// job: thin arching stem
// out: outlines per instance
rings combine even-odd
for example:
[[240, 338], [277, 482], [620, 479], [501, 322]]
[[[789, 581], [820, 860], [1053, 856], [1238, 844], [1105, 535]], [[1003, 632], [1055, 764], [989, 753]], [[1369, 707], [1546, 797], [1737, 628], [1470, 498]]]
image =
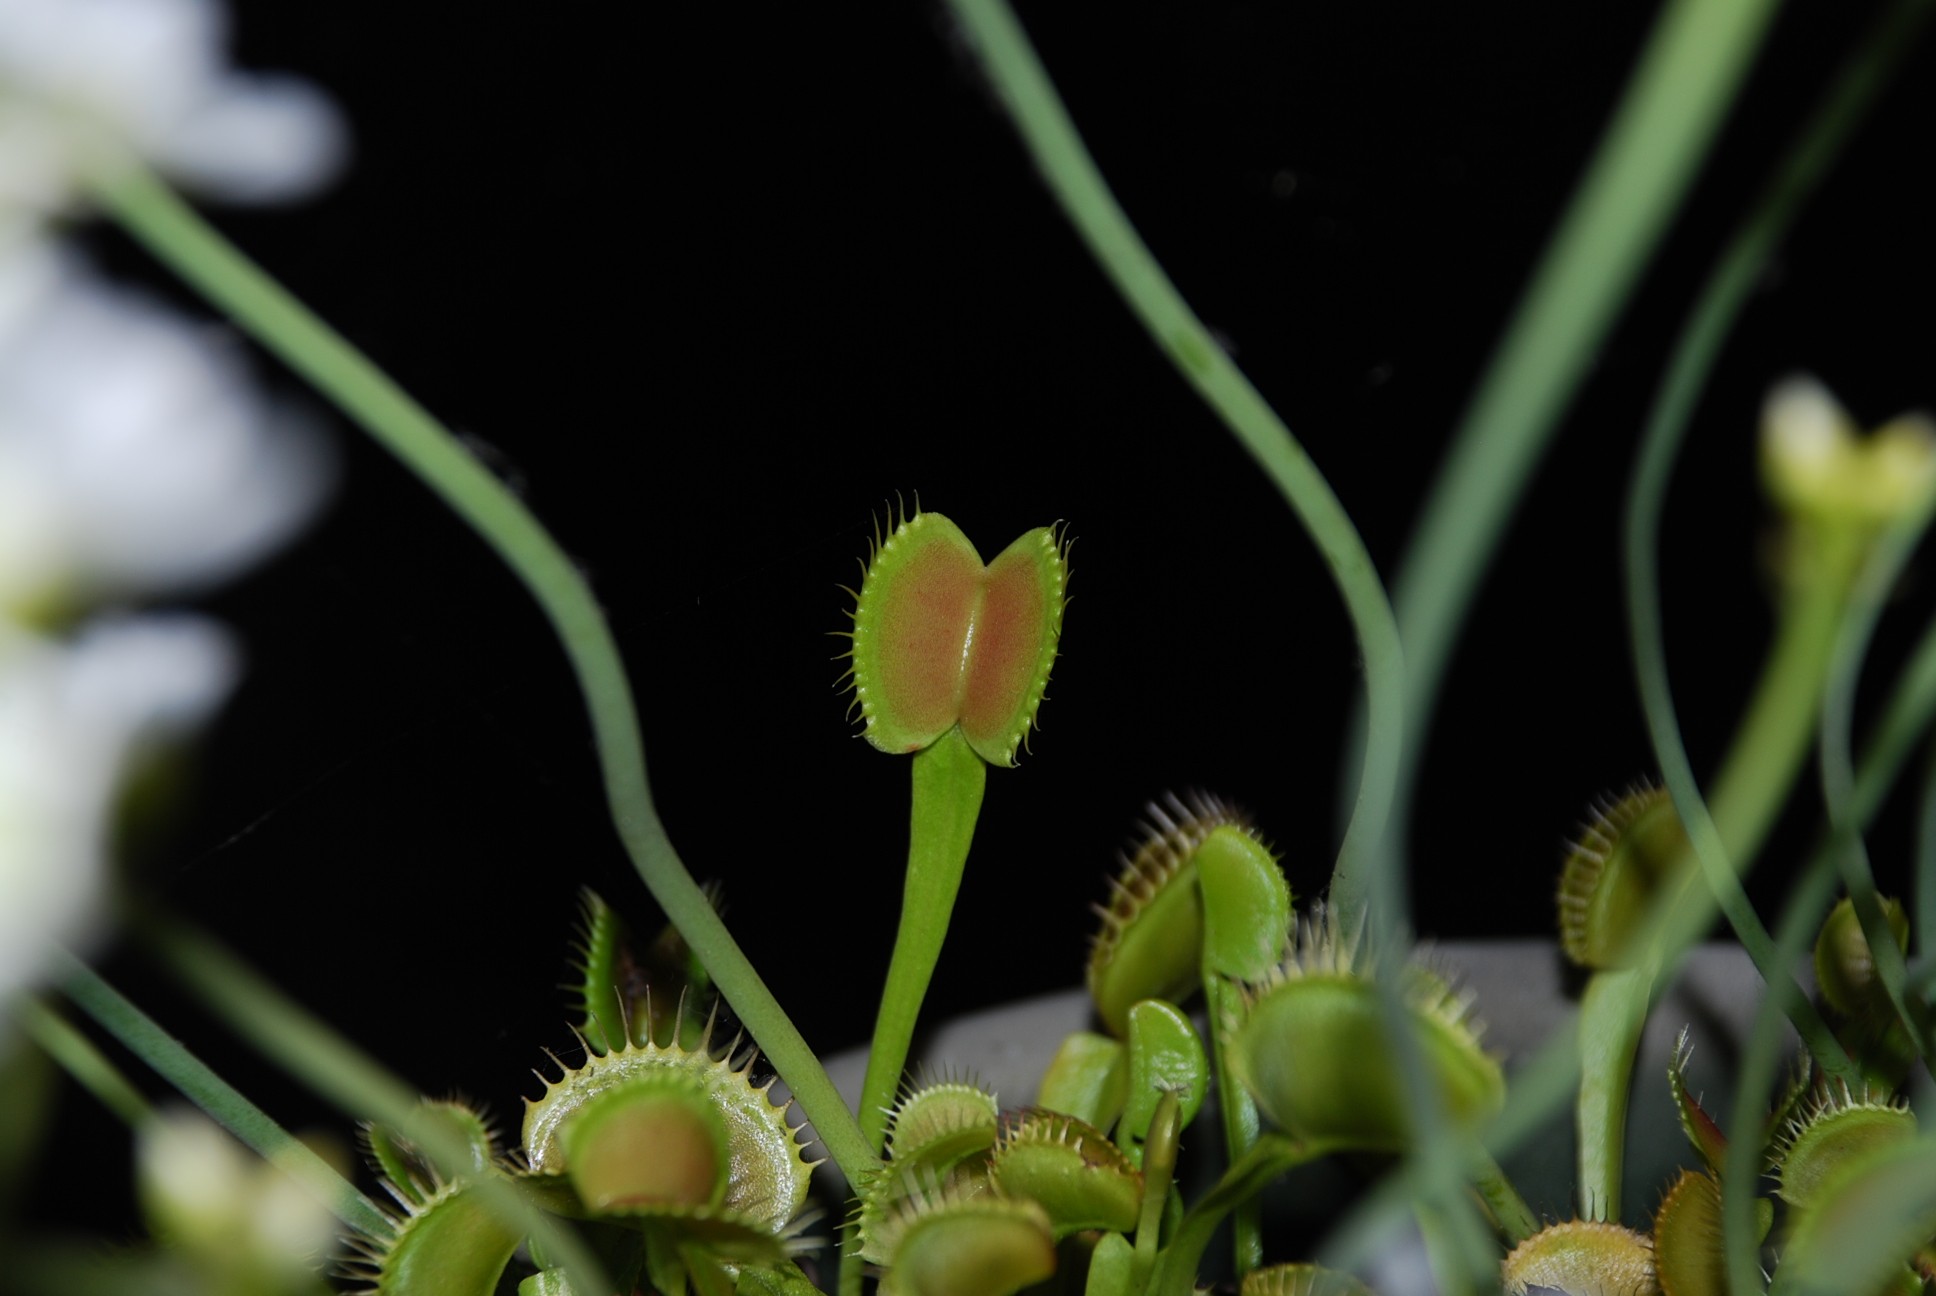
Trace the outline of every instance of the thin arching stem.
[[1099, 265], [1162, 352], [1263, 469], [1287, 500], [1324, 559], [1346, 606], [1363, 659], [1368, 724], [1354, 808], [1334, 872], [1329, 898], [1349, 930], [1364, 920], [1373, 896], [1390, 897], [1378, 922], [1402, 927], [1402, 881], [1387, 868], [1383, 840], [1403, 737], [1402, 660], [1396, 626], [1382, 583], [1354, 524], [1302, 446], [1188, 306], [1116, 201], [1013, 14], [1003, 0], [951, 0], [1045, 182]]
[[[12, 1005], [16, 1020], [36, 1045], [111, 1112], [136, 1131], [146, 1126], [154, 1117], [154, 1109], [145, 1097], [83, 1033], [41, 1000], [26, 995]], [[329, 1203], [333, 1209], [348, 1199], [333, 1196]], [[346, 1183], [340, 1186], [354, 1193]]]
[[[1705, 157], [1775, 8], [1774, 0], [1677, 0], [1664, 8], [1593, 158], [1453, 436], [1452, 444], [1398, 568], [1392, 589], [1407, 657], [1404, 706], [1414, 732], [1423, 732], [1434, 709], [1439, 686], [1475, 590], [1564, 408], [1587, 370]], [[1394, 814], [1405, 823], [1422, 745], [1415, 742], [1400, 764]]]
[[859, 1182], [878, 1162], [825, 1071], [692, 878], [670, 842], [653, 803], [632, 688], [611, 630], [578, 568], [520, 500], [392, 380], [223, 238], [151, 174], [132, 163], [113, 172], [100, 188], [101, 200], [126, 230], [386, 447], [470, 525], [524, 583], [559, 636], [587, 705], [612, 821], [640, 876], [789, 1089], [849, 1182]]

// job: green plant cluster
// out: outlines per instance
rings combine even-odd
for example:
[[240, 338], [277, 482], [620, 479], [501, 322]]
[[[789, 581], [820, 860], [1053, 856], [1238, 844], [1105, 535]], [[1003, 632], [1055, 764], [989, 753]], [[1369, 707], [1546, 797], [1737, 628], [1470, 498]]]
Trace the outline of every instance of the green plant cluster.
[[[1098, 1028], [1064, 1040], [1029, 1107], [1012, 1109], [968, 1078], [907, 1078], [910, 1047], [969, 857], [990, 770], [1019, 764], [1056, 663], [1071, 577], [1065, 532], [1038, 526], [988, 560], [940, 513], [890, 512], [854, 600], [850, 667], [855, 714], [871, 744], [910, 761], [909, 844], [903, 907], [857, 1109], [844, 1100], [676, 853], [653, 802], [629, 676], [585, 578], [520, 500], [392, 381], [213, 232], [154, 175], [126, 159], [90, 178], [95, 198], [134, 238], [361, 424], [479, 532], [534, 594], [582, 685], [617, 835], [670, 927], [644, 949], [603, 899], [589, 897], [572, 987], [573, 1036], [511, 1142], [466, 1103], [427, 1102], [200, 933], [158, 918], [145, 935], [192, 991], [267, 1053], [360, 1119], [389, 1206], [289, 1135], [81, 962], [61, 965], [62, 994], [345, 1227], [352, 1281], [383, 1296], [519, 1296], [889, 1294], [893, 1296], [1191, 1296], [1223, 1227], [1243, 1296], [1363, 1296], [1368, 1258], [1414, 1224], [1446, 1295], [1557, 1290], [1576, 1296], [1894, 1296], [1936, 1282], [1936, 1148], [1917, 1122], [1935, 1058], [1936, 831], [1926, 833], [1909, 904], [1878, 894], [1862, 834], [1936, 713], [1936, 631], [1889, 688], [1858, 759], [1853, 698], [1876, 623], [1936, 510], [1936, 433], [1914, 415], [1864, 435], [1818, 383], [1790, 379], [1770, 393], [1762, 437], [1764, 478], [1778, 519], [1770, 652], [1717, 776], [1697, 782], [1679, 733], [1659, 620], [1659, 519], [1676, 451], [1718, 347], [1785, 230], [1927, 16], [1928, 4], [1895, 3], [1834, 82], [1701, 290], [1647, 420], [1623, 526], [1631, 652], [1661, 781], [1600, 804], [1560, 869], [1558, 942], [1585, 977], [1577, 1019], [1508, 1077], [1449, 974], [1416, 955], [1402, 878], [1417, 755], [1452, 642], [1533, 461], [1700, 160], [1768, 21], [1768, 4], [1686, 0], [1664, 11], [1608, 134], [1477, 394], [1389, 595], [1348, 514], [1295, 439], [1185, 304], [1104, 185], [1019, 26], [1001, 0], [953, 0], [953, 11], [1056, 199], [1149, 335], [1276, 484], [1326, 561], [1364, 662], [1357, 795], [1325, 895], [1300, 909], [1271, 848], [1246, 814], [1207, 794], [1158, 802], [1099, 914], [1086, 977]], [[321, 1280], [276, 1258], [277, 1196], [204, 1124], [168, 1125], [60, 1013], [24, 999], [34, 1042], [142, 1132], [142, 1203], [160, 1246], [103, 1262], [54, 1256], [11, 1280], [62, 1290], [312, 1294]], [[1720, 916], [1768, 985], [1726, 1105], [1694, 1096], [1683, 1051], [1666, 1078], [1697, 1165], [1669, 1185], [1651, 1220], [1618, 1219], [1639, 1036], [1686, 953]], [[1258, 1206], [1265, 1189], [1328, 1157], [1371, 1177], [1314, 1256], [1280, 1256]], [[1741, 881], [1814, 756], [1825, 811], [1818, 847], [1771, 929], [1749, 903]], [[1498, 1162], [1570, 1104], [1580, 1151], [1569, 1201], [1526, 1201]], [[824, 1245], [808, 1208], [815, 1142], [854, 1190]], [[1194, 1201], [1176, 1183], [1184, 1133], [1221, 1147], [1223, 1173]], [[1784, 1081], [1785, 1028], [1802, 1046]]]

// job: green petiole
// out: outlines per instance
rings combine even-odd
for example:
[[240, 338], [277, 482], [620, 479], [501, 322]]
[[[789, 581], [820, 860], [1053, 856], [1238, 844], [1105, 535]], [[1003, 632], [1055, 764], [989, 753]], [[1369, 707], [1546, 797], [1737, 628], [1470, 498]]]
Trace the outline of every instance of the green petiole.
[[1595, 972], [1589, 979], [1580, 1010], [1578, 1028], [1581, 1056], [1581, 1076], [1576, 1111], [1580, 1208], [1585, 1218], [1618, 1222], [1621, 1217], [1622, 1176], [1629, 1095], [1638, 1047], [1647, 1018], [1654, 979], [1644, 967]]
[[[901, 915], [864, 1074], [859, 1115], [862, 1136], [875, 1156], [883, 1148], [888, 1115], [902, 1076], [921, 1007], [944, 943], [983, 798], [987, 766], [957, 726], [913, 756], [909, 851]], [[840, 1283], [842, 1292], [858, 1292], [861, 1275], [857, 1231], [850, 1226], [843, 1235]]]
[[943, 947], [983, 798], [987, 765], [970, 747], [958, 727], [913, 757], [909, 852], [901, 916], [868, 1057], [859, 1114], [861, 1130], [876, 1155], [883, 1148], [888, 1112], [900, 1083], [921, 1006]]
[[[1228, 1162], [1235, 1165], [1256, 1143], [1261, 1129], [1256, 1105], [1228, 1066], [1228, 1033], [1225, 1024], [1237, 1011], [1239, 995], [1235, 985], [1209, 968], [1207, 957], [1203, 980], [1211, 1042], [1210, 1056], [1214, 1063], [1218, 1105]], [[1253, 1198], [1237, 1205], [1232, 1220], [1235, 1271], [1240, 1278], [1263, 1263], [1260, 1204]]]

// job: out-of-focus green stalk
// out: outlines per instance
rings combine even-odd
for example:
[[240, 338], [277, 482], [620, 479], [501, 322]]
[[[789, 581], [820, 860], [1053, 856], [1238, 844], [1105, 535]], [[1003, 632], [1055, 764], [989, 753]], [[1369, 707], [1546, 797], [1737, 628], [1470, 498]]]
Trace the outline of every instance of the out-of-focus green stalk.
[[[1668, 870], [1667, 907], [1654, 906], [1644, 930], [1651, 944], [1637, 965], [1593, 974], [1580, 1015], [1582, 1079], [1575, 1119], [1580, 1142], [1579, 1182], [1586, 1209], [1609, 1212], [1598, 1217], [1617, 1220], [1632, 1065], [1652, 1000], [1665, 986], [1662, 976], [1703, 932], [1718, 900], [1763, 977], [1772, 1000], [1782, 1005], [1812, 1052], [1831, 1066], [1850, 1066], [1845, 1054], [1774, 948], [1727, 861], [1752, 858], [1767, 834], [1804, 761], [1843, 601], [1840, 589], [1813, 590], [1784, 609], [1773, 649], [1720, 770], [1710, 811], [1695, 786], [1666, 683], [1665, 655], [1658, 628], [1658, 598], [1651, 568], [1630, 568], [1629, 604], [1637, 641], [1635, 654], [1651, 735], [1678, 813], [1708, 838], [1696, 861], [1683, 858]], [[1644, 489], [1663, 491], [1665, 475], [1651, 470]], [[1658, 494], [1646, 503], [1657, 509]]]
[[[445, 1179], [470, 1178], [474, 1151], [459, 1130], [445, 1122], [429, 1118], [419, 1095], [211, 939], [187, 927], [152, 919], [146, 932], [173, 972], [255, 1049], [350, 1114], [394, 1129], [423, 1150]], [[571, 1227], [542, 1210], [510, 1179], [494, 1172], [473, 1178], [482, 1203], [502, 1220], [526, 1236], [566, 1271], [575, 1290], [602, 1293], [614, 1290], [595, 1254]]]
[[[1407, 658], [1405, 711], [1416, 733], [1426, 729], [1444, 669], [1480, 579], [1565, 404], [1572, 395], [1703, 160], [1776, 6], [1772, 0], [1673, 0], [1662, 12], [1594, 157], [1462, 418], [1394, 581], [1395, 606]], [[1403, 823], [1422, 746], [1415, 742], [1401, 763], [1395, 811]]]
[[313, 1152], [193, 1055], [186, 1047], [80, 961], [63, 957], [58, 971], [61, 987], [66, 996], [194, 1104], [258, 1154], [296, 1175], [312, 1195], [347, 1225], [373, 1238], [388, 1238], [394, 1231], [389, 1216]]
[[15, 1002], [14, 1011], [29, 1038], [106, 1108], [133, 1129], [141, 1129], [153, 1118], [153, 1108], [145, 1097], [84, 1034], [43, 1002], [26, 995]]
[[[1628, 610], [1643, 706], [1662, 772], [1711, 888], [1692, 891], [1658, 936], [1656, 962], [1675, 965], [1680, 950], [1704, 930], [1714, 899], [1730, 909], [1730, 919], [1772, 988], [1786, 981], [1789, 965], [1746, 910], [1717, 822], [1772, 817], [1776, 805], [1758, 809], [1758, 791], [1783, 782], [1780, 764], [1795, 758], [1780, 749], [1802, 723], [1793, 703], [1820, 698], [1846, 591], [1818, 587], [1802, 591], [1798, 607], [1785, 608], [1778, 649], [1762, 684], [1781, 677], [1793, 691], [1770, 703], [1769, 750], [1738, 780], [1716, 788], [1716, 816], [1710, 819], [1680, 740], [1668, 683], [1657, 586], [1658, 530], [1666, 482], [1689, 416], [1723, 340], [1774, 248], [1929, 17], [1928, 0], [1902, 0], [1883, 15], [1839, 71], [1749, 218], [1730, 240], [1688, 318], [1649, 418], [1629, 495], [1626, 529]], [[1729, 1284], [1738, 1296], [1759, 1290], [1751, 1209], [1752, 1177], [1736, 1175], [1724, 1184], [1723, 1217]], [[1791, 1013], [1811, 1052], [1829, 1070], [1848, 1078], [1849, 1061], [1805, 999], [1783, 988]], [[1773, 1061], [1758, 1071], [1742, 1073], [1743, 1093], [1773, 1080]], [[1755, 739], [1746, 725], [1734, 748]]]
[[[1926, 995], [1936, 983], [1936, 748], [1932, 748], [1922, 785], [1921, 812], [1917, 817], [1915, 868], [1918, 954], [1923, 964], [1918, 979], [1918, 991]], [[1918, 654], [1918, 662], [1925, 660], [1936, 666], [1936, 652]], [[1925, 648], [1936, 648], [1936, 626], [1932, 626], [1932, 635], [1925, 640]]]
[[1861, 833], [1848, 825], [1855, 780], [1851, 744], [1856, 689], [1864, 660], [1883, 607], [1936, 512], [1936, 496], [1932, 496], [1883, 535], [1859, 579], [1831, 660], [1821, 715], [1820, 768], [1825, 808], [1832, 829], [1845, 846], [1836, 854], [1837, 866], [1870, 950], [1876, 972], [1900, 1021], [1926, 1063], [1936, 1061], [1926, 1006], [1910, 997], [1905, 960], [1883, 911]]
[[[1930, 0], [1900, 0], [1880, 20], [1836, 77], [1743, 226], [1738, 229], [1712, 271], [1675, 347], [1673, 362], [1649, 417], [1649, 436], [1666, 454], [1656, 492], [1664, 490], [1666, 465], [1719, 348], [1773, 248], [1927, 21]], [[1936, 700], [1936, 633], [1936, 628], [1904, 675], [1857, 779], [1851, 815], [1865, 825]], [[1486, 1146], [1496, 1156], [1506, 1156], [1538, 1131], [1575, 1082], [1579, 1065], [1575, 1023], [1568, 1021], [1515, 1077], [1514, 1100], [1487, 1135]], [[1416, 1167], [1406, 1166], [1351, 1212], [1325, 1242], [1319, 1260], [1340, 1267], [1361, 1263], [1400, 1221], [1416, 1185]], [[1680, 898], [1669, 894], [1653, 905], [1643, 930], [1667, 936]], [[1845, 1052], [1832, 1039], [1816, 1059], [1830, 1075], [1858, 1081]], [[1928, 817], [1927, 888], [1932, 924], [1936, 924], [1936, 811]], [[1794, 1009], [1799, 995], [1769, 994], [1758, 1010], [1777, 1024], [1784, 1007]], [[1449, 632], [1440, 644], [1407, 641], [1415, 662], [1422, 651], [1430, 667], [1448, 651]], [[1749, 1200], [1727, 1201], [1730, 1238], [1739, 1237]], [[1775, 1065], [1771, 1062], [1757, 1073], [1743, 1069], [1743, 1093], [1751, 1082], [1765, 1085]], [[1678, 957], [1662, 960], [1655, 994], [1677, 965]], [[1423, 529], [1411, 549], [1425, 562], [1431, 553]], [[1646, 538], [1646, 581], [1652, 585], [1652, 524]], [[1488, 492], [1481, 473], [1468, 492], [1477, 501]], [[1742, 1195], [1753, 1177], [1736, 1174], [1730, 1180]], [[1654, 495], [1652, 523], [1657, 523], [1659, 495]], [[1695, 935], [1707, 925], [1704, 916], [1692, 927]], [[1933, 759], [1930, 785], [1936, 788], [1936, 764]], [[1656, 42], [1669, 29], [1664, 18]], [[1685, 940], [1666, 942], [1677, 951]]]

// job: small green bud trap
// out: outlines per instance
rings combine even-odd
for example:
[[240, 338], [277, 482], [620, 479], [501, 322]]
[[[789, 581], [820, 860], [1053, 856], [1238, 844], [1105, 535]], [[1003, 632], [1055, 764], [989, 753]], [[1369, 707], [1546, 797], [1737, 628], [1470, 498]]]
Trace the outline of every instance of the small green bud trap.
[[991, 765], [1012, 766], [1044, 696], [1059, 641], [1069, 575], [1066, 544], [1054, 527], [1039, 527], [1024, 534], [987, 565], [959, 528], [943, 515], [917, 511], [891, 523], [887, 537], [877, 540], [853, 612], [850, 678], [867, 740], [884, 751], [906, 754], [924, 749], [957, 725], [976, 753]]
[[1717, 1174], [1721, 1172], [1726, 1161], [1727, 1140], [1722, 1130], [1687, 1087], [1686, 1070], [1691, 1053], [1688, 1029], [1684, 1027], [1677, 1039], [1674, 1053], [1668, 1069], [1670, 1091], [1683, 1132], [1708, 1169]]
[[1255, 1270], [1243, 1277], [1238, 1296], [1375, 1296], [1371, 1288], [1353, 1276], [1311, 1264], [1295, 1263], [1275, 1265]]
[[[1728, 1296], [1723, 1236], [1721, 1183], [1714, 1173], [1683, 1170], [1664, 1196], [1655, 1216], [1653, 1242], [1658, 1281], [1663, 1296]], [[1773, 1204], [1758, 1197], [1754, 1204], [1758, 1240], [1766, 1237], [1773, 1220]]]
[[[1844, 898], [1835, 906], [1821, 928], [1814, 949], [1814, 966], [1818, 986], [1824, 999], [1840, 1013], [1850, 1016], [1891, 1009], [1888, 995], [1877, 974], [1875, 959], [1850, 898]], [[1886, 897], [1880, 899], [1883, 913], [1900, 952], [1908, 951], [1909, 920], [1900, 902]]]
[[1044, 1207], [1058, 1238], [1080, 1230], [1103, 1229], [1126, 1234], [1136, 1227], [1145, 1184], [1141, 1173], [1103, 1132], [1072, 1116], [1038, 1109], [1026, 1109], [1006, 1116], [990, 1165], [992, 1180], [1011, 1196], [1027, 1198]]
[[997, 1137], [1000, 1113], [996, 1097], [977, 1085], [963, 1081], [942, 1081], [909, 1087], [890, 1115], [886, 1143], [891, 1162], [898, 1169], [926, 1169], [942, 1175], [964, 1160], [986, 1154], [994, 1145]]
[[361, 1281], [368, 1296], [491, 1296], [522, 1238], [518, 1231], [506, 1225], [485, 1201], [475, 1180], [441, 1185], [421, 1202], [404, 1201], [405, 1211], [392, 1238], [380, 1241], [360, 1237], [352, 1240], [354, 1255], [344, 1266], [350, 1278]]
[[1778, 1194], [1793, 1207], [1804, 1211], [1820, 1200], [1822, 1188], [1844, 1166], [1880, 1148], [1914, 1140], [1917, 1120], [1906, 1104], [1864, 1090], [1856, 1092], [1843, 1085], [1829, 1085], [1819, 1092], [1806, 1110], [1789, 1121], [1770, 1152], [1770, 1168], [1778, 1181]]
[[902, 1172], [874, 1185], [861, 1213], [862, 1257], [882, 1267], [881, 1292], [915, 1296], [1005, 1296], [1049, 1277], [1056, 1269], [1054, 1237], [1048, 1216], [1037, 1202], [1005, 1195], [985, 1176], [956, 1174], [944, 1179], [928, 1173]]
[[1629, 947], [1675, 861], [1687, 850], [1687, 839], [1665, 788], [1640, 788], [1594, 808], [1562, 868], [1558, 899], [1561, 939], [1565, 954], [1578, 965], [1598, 970], [1614, 968], [1635, 954]]
[[[402, 1133], [380, 1124], [365, 1124], [360, 1140], [370, 1161], [383, 1175], [386, 1189], [405, 1206], [420, 1205], [436, 1192], [443, 1181], [427, 1157]], [[455, 1099], [442, 1101], [426, 1100], [418, 1105], [419, 1117], [448, 1125], [456, 1131], [471, 1149], [471, 1171], [481, 1174], [496, 1163], [500, 1154], [496, 1132], [487, 1116], [464, 1101]]]
[[1511, 1296], [1524, 1296], [1528, 1293], [1548, 1288], [1572, 1296], [1663, 1296], [1655, 1271], [1652, 1243], [1647, 1236], [1608, 1222], [1573, 1220], [1550, 1225], [1515, 1248], [1503, 1261], [1501, 1273], [1504, 1289]]

